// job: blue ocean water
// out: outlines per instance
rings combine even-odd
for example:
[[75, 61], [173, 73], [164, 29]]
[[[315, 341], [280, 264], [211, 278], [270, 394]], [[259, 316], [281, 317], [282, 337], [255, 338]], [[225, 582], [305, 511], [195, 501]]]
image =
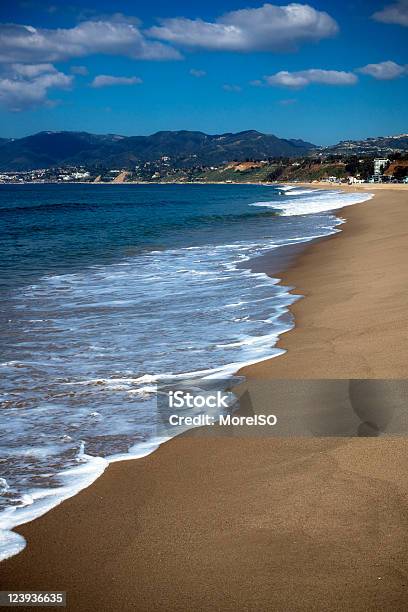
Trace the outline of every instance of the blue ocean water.
[[341, 221], [330, 211], [363, 200], [369, 196], [275, 186], [231, 185], [0, 185], [0, 230], [1, 252], [0, 293], [1, 398], [0, 414], [0, 559], [20, 551], [25, 541], [10, 529], [39, 515], [93, 481], [111, 461], [139, 456], [152, 451], [163, 440], [157, 439], [155, 423], [155, 383], [182, 377], [223, 377], [233, 374], [241, 365], [280, 354], [275, 345], [280, 334], [294, 326], [287, 308], [295, 299], [277, 280], [261, 272], [254, 273], [241, 264], [263, 254], [278, 255], [280, 246], [299, 244], [334, 232]]

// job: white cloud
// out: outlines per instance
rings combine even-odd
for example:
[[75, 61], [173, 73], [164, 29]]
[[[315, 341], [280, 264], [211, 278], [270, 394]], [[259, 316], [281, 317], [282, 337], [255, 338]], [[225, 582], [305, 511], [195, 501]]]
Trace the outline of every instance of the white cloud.
[[138, 77], [134, 76], [130, 77], [114, 76], [108, 75], [97, 75], [93, 80], [91, 84], [92, 88], [99, 88], [108, 86], [125, 85], [130, 85], [141, 84], [143, 80]]
[[52, 64], [47, 63], [43, 64], [12, 64], [10, 68], [17, 75], [24, 77], [32, 78], [40, 75], [46, 73], [53, 73], [57, 72], [56, 68]]
[[404, 74], [408, 73], [407, 66], [400, 65], [392, 61], [385, 61], [375, 64], [369, 64], [365, 66], [358, 69], [357, 71], [363, 74], [371, 76], [378, 80], [390, 80], [395, 79]]
[[66, 89], [70, 87], [73, 77], [60, 72], [52, 64], [13, 64], [4, 71], [0, 76], [0, 104], [9, 110], [16, 111], [20, 111], [50, 103], [47, 97], [49, 90], [57, 88], [62, 89]]
[[329, 85], [353, 85], [358, 81], [358, 77], [354, 74], [350, 72], [332, 70], [312, 69], [294, 72], [281, 71], [273, 75], [263, 77], [266, 84], [272, 86], [280, 86], [292, 88], [301, 88], [313, 83]]
[[374, 19], [383, 23], [396, 24], [408, 27], [408, 0], [399, 0], [399, 1], [389, 5], [385, 6], [383, 10], [374, 13], [373, 18]]
[[238, 51], [276, 51], [296, 48], [299, 44], [316, 41], [333, 36], [338, 32], [338, 26], [334, 19], [325, 12], [317, 10], [306, 4], [292, 3], [285, 6], [278, 6], [267, 3], [258, 8], [237, 10], [227, 13], [212, 22], [207, 22], [201, 19], [173, 18], [160, 20], [160, 26], [151, 28], [148, 33], [157, 38], [169, 42], [192, 48], [203, 48], [213, 50]]
[[189, 70], [190, 75], [191, 75], [197, 78], [200, 78], [206, 76], [207, 73], [203, 70], [195, 69], [193, 68]]
[[0, 62], [6, 63], [13, 62], [26, 62], [31, 63], [56, 62], [72, 58], [95, 54], [122, 55], [138, 59], [154, 60], [167, 59], [177, 59], [181, 57], [178, 51], [157, 41], [148, 41], [141, 32], [136, 24], [123, 18], [119, 20], [115, 19], [111, 20], [85, 21], [72, 28], [45, 29], [13, 24], [0, 24]]

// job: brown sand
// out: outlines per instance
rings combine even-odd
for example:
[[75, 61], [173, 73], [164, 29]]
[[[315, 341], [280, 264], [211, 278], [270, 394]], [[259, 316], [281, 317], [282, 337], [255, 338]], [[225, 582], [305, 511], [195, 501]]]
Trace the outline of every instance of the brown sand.
[[[278, 344], [289, 352], [275, 360], [267, 360], [244, 370], [246, 375], [258, 378], [405, 378], [408, 372], [408, 291], [405, 291], [408, 275], [408, 187], [400, 185], [386, 191], [382, 185], [363, 188], [376, 194], [374, 199], [361, 205], [343, 209], [339, 215], [348, 219], [341, 233], [308, 249], [296, 266], [284, 274], [284, 284], [296, 286], [295, 292], [305, 296], [291, 308], [296, 320], [296, 331], [283, 336]], [[350, 191], [359, 191], [353, 187]]]
[[[28, 540], [28, 547], [19, 555], [0, 565], [1, 589], [67, 590], [69, 610], [81, 611], [242, 611], [400, 611], [408, 609], [408, 443], [398, 438], [267, 439], [187, 436], [172, 440], [147, 458], [112, 465], [95, 484], [36, 521], [18, 529]], [[297, 328], [283, 337], [282, 344], [289, 352], [284, 356], [245, 369], [246, 375], [265, 378], [352, 377], [404, 377], [408, 374], [407, 327], [408, 192], [382, 191], [373, 201], [342, 211], [349, 220], [342, 234], [311, 247], [284, 278], [308, 296], [294, 306]]]

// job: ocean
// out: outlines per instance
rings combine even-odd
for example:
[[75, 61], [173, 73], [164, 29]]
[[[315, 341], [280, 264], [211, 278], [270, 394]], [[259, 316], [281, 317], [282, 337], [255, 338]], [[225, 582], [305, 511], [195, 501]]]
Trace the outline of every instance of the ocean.
[[93, 482], [110, 462], [150, 454], [165, 438], [157, 436], [155, 384], [181, 379], [228, 379], [243, 365], [281, 354], [275, 346], [280, 335], [295, 325], [288, 308], [295, 299], [289, 289], [261, 271], [252, 272], [247, 262], [268, 253], [269, 262], [280, 256], [282, 246], [300, 245], [338, 231], [342, 222], [332, 211], [368, 199], [369, 195], [307, 189], [285, 186], [233, 185], [0, 185], [0, 230], [1, 251], [0, 294], [1, 397], [0, 416], [0, 559], [16, 554], [25, 546], [25, 540], [11, 529], [38, 516]]

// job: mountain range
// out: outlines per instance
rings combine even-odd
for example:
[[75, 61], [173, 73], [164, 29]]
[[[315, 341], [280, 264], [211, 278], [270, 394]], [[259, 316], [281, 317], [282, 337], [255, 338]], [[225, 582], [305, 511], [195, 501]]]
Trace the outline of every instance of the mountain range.
[[213, 165], [231, 161], [242, 161], [248, 159], [260, 159], [272, 157], [302, 157], [316, 146], [302, 140], [289, 140], [251, 130], [237, 133], [229, 133], [218, 135], [210, 135], [196, 131], [161, 131], [149, 136], [141, 136], [97, 135], [84, 132], [44, 132], [18, 139], [0, 139], [0, 171], [16, 171], [72, 165], [98, 165], [114, 168], [131, 168], [140, 163], [168, 157], [171, 164], [188, 167], [200, 165]]
[[161, 131], [149, 136], [96, 135], [85, 132], [43, 132], [17, 139], [0, 138], [0, 171], [21, 171], [62, 166], [98, 166], [116, 169], [131, 169], [139, 164], [164, 158], [169, 165], [177, 167], [210, 166], [233, 161], [258, 160], [270, 158], [283, 157], [293, 158], [306, 156], [312, 153], [348, 155], [353, 154], [385, 154], [397, 151], [404, 152], [408, 151], [408, 134], [395, 136], [343, 141], [334, 146], [323, 148], [299, 139], [286, 139], [252, 130], [235, 133], [227, 133], [219, 135], [210, 135], [197, 131]]

